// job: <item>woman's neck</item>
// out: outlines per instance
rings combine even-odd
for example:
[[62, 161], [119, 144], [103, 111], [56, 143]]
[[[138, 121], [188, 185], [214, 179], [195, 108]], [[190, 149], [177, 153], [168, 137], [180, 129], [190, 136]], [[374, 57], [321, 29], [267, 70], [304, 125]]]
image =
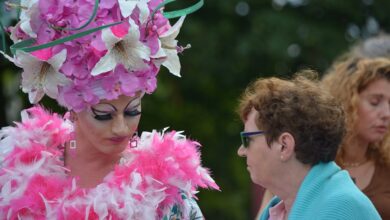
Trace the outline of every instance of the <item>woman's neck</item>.
[[310, 170], [312, 166], [302, 164], [298, 164], [296, 163], [294, 167], [294, 165], [288, 166], [291, 168], [285, 170], [285, 172], [281, 175], [282, 179], [278, 180], [275, 184], [275, 189], [270, 191], [272, 192], [276, 195], [283, 200], [287, 212], [287, 216], [290, 211], [294, 202], [299, 189], [304, 179]]
[[94, 187], [101, 183], [106, 175], [111, 172], [119, 161], [122, 155], [108, 155], [97, 151], [92, 148], [88, 148], [82, 143], [77, 142], [77, 146], [76, 149], [71, 149], [68, 143], [64, 153], [64, 164], [69, 170], [69, 176], [76, 177], [78, 181], [78, 185], [84, 188], [89, 188]]
[[348, 163], [358, 163], [365, 162], [367, 159], [367, 152], [369, 144], [367, 141], [365, 141], [358, 137], [354, 138], [352, 141], [343, 148], [343, 162]]

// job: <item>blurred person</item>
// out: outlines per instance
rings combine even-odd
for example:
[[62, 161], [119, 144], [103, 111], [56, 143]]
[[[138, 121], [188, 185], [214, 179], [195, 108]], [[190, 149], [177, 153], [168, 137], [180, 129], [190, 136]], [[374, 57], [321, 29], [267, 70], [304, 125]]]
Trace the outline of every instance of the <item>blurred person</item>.
[[[21, 84], [22, 90], [29, 95], [30, 103], [37, 104], [45, 94], [54, 99], [69, 111], [64, 117], [49, 113], [38, 105], [22, 112], [22, 122], [13, 127], [3, 128], [0, 133], [0, 219], [204, 219], [194, 198], [198, 188], [218, 188], [206, 169], [201, 166], [199, 144], [186, 138], [181, 132], [143, 132], [139, 138], [137, 132], [142, 110], [141, 101], [145, 93], [151, 93], [156, 89], [157, 75], [162, 65], [175, 75], [180, 75], [180, 65], [178, 53], [184, 49], [177, 45], [176, 37], [184, 20], [184, 15], [172, 26], [161, 10], [162, 0], [152, 0], [131, 2], [103, 0], [99, 1], [54, 1], [38, 0], [24, 2], [19, 23], [10, 29], [15, 51], [12, 57], [4, 55], [23, 70]], [[92, 17], [86, 16], [93, 11]], [[92, 28], [84, 31], [85, 26]]]
[[377, 58], [381, 57], [386, 58], [390, 58], [390, 35], [386, 33], [382, 33], [378, 35], [368, 38], [365, 40], [357, 44], [356, 46], [352, 47], [351, 52], [347, 53], [340, 58], [343, 58], [359, 57], [364, 58]]
[[[382, 33], [377, 36], [371, 37], [365, 40], [360, 42], [354, 46], [346, 53], [340, 56], [335, 62], [328, 72], [335, 68], [336, 63], [338, 65], [347, 60], [350, 62], [354, 59], [367, 58], [365, 59], [380, 58], [380, 57], [390, 59], [390, 36], [386, 33]], [[333, 73], [336, 74], [332, 77], [334, 81], [327, 83], [326, 87], [328, 87], [332, 84], [333, 93], [337, 97], [340, 95], [336, 93], [338, 92], [342, 93], [346, 90], [342, 87], [338, 87], [338, 82], [342, 76], [337, 73]], [[262, 197], [259, 211], [256, 218], [258, 218], [263, 210], [267, 205], [274, 195], [270, 192], [268, 190], [264, 190]], [[390, 219], [390, 215], [388, 214], [384, 215], [385, 209], [377, 206], [375, 201], [373, 201], [382, 217], [385, 219]], [[387, 201], [386, 204], [389, 204], [390, 193], [390, 189], [385, 188]], [[382, 184], [384, 185], [388, 185], [388, 180]], [[348, 105], [348, 100], [345, 104]], [[371, 184], [375, 186], [375, 183]]]
[[328, 93], [321, 90], [318, 83], [307, 78], [313, 78], [313, 74], [301, 73], [291, 80], [284, 80], [276, 78], [258, 79], [249, 86], [241, 97], [239, 108], [239, 114], [244, 124], [244, 130], [241, 134], [242, 143], [238, 150], [238, 155], [246, 158], [248, 171], [253, 182], [266, 188], [271, 192], [276, 195], [264, 210], [260, 217], [261, 220], [272, 219], [381, 219], [371, 202], [356, 186], [346, 171], [341, 170], [334, 161], [338, 147], [345, 133], [345, 121], [343, 109], [336, 100]]
[[323, 88], [327, 90], [342, 103], [346, 113], [347, 129], [347, 134], [341, 143], [336, 159], [336, 161], [343, 169], [347, 170], [357, 186], [370, 198], [383, 219], [390, 219], [390, 182], [390, 59], [386, 58], [374, 58], [352, 57], [352, 58], [335, 63], [323, 79]]

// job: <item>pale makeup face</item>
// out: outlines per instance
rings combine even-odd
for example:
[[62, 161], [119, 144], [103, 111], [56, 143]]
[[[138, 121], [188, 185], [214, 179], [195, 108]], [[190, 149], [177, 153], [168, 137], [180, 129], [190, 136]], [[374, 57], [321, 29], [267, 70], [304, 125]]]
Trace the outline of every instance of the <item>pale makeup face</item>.
[[94, 152], [112, 155], [122, 153], [128, 145], [129, 141], [137, 129], [141, 114], [141, 95], [137, 95], [133, 97], [121, 96], [117, 99], [108, 101], [103, 100], [98, 104], [77, 114], [77, 118], [76, 122], [77, 132], [76, 136], [78, 139], [82, 139], [82, 143], [88, 148], [88, 152]]
[[[270, 181], [275, 174], [274, 169], [277, 165], [279, 158], [276, 148], [272, 146], [268, 146], [264, 134], [260, 134], [249, 137], [249, 144], [247, 148], [241, 145], [238, 150], [238, 155], [242, 157], [246, 157], [248, 171], [253, 182], [262, 186], [267, 187]], [[261, 130], [257, 127], [255, 121], [257, 113], [253, 108], [248, 116], [244, 126], [244, 132], [251, 132], [257, 131]]]
[[390, 82], [385, 79], [379, 79], [369, 84], [368, 87], [359, 94], [360, 101], [358, 107], [358, 117], [359, 122], [357, 127], [358, 131], [358, 137], [363, 141], [370, 143], [379, 141], [383, 139], [385, 134], [389, 132], [390, 118]]

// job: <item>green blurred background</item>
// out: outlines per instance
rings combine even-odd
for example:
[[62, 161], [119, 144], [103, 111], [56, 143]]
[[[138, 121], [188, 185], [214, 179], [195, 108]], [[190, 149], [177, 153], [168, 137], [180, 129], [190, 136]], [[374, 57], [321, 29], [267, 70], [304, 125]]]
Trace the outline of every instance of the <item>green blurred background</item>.
[[[213, 176], [221, 188], [222, 192], [203, 190], [199, 193], [200, 205], [207, 219], [253, 219], [254, 213], [252, 199], [257, 197], [253, 192], [253, 186], [246, 170], [245, 159], [237, 156], [236, 151], [240, 143], [239, 133], [243, 127], [235, 112], [238, 97], [248, 83], [258, 77], [276, 76], [288, 77], [301, 68], [311, 68], [321, 73], [326, 70], [334, 59], [356, 42], [384, 31], [390, 32], [390, 0], [209, 0], [205, 0], [205, 6], [194, 14], [187, 17], [178, 39], [183, 46], [191, 42], [192, 48], [181, 54], [182, 78], [177, 78], [171, 75], [164, 69], [160, 71], [158, 88], [153, 95], [145, 97], [143, 101], [143, 112], [140, 130], [161, 129], [168, 126], [175, 130], [184, 130], [189, 137], [202, 143], [202, 155], [203, 165], [210, 168]], [[19, 120], [20, 109], [29, 107], [27, 96], [19, 91], [20, 71], [2, 57], [0, 57], [0, 119], [1, 127], [12, 124], [12, 121]], [[14, 21], [14, 13], [1, 8], [2, 22], [8, 24]], [[43, 105], [55, 111], [64, 112], [54, 101], [44, 98]], [[170, 9], [179, 8], [195, 1], [182, 0]]]

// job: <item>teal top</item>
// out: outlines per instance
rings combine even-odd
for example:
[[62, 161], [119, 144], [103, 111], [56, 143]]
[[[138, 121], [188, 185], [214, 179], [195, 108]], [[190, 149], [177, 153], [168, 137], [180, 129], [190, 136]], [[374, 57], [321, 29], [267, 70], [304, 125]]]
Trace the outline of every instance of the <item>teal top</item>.
[[[304, 220], [308, 219], [325, 220], [334, 219], [347, 220], [380, 220], [381, 218], [371, 201], [359, 190], [352, 180], [347, 171], [341, 169], [333, 162], [321, 163], [313, 166], [304, 179], [300, 187], [288, 217], [289, 220]], [[280, 198], [275, 196], [270, 202], [261, 215], [259, 220], [269, 220], [269, 209], [280, 202]]]

